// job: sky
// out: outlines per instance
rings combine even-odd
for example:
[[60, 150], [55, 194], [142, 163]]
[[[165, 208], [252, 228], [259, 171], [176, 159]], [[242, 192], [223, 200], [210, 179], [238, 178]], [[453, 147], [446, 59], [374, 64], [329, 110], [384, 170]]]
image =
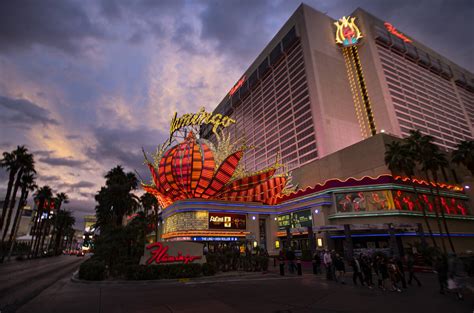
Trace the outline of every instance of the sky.
[[[222, 1], [83, 0], [71, 1], [0, 0], [0, 152], [13, 150], [17, 145], [25, 145], [35, 155], [39, 186], [48, 185], [56, 192], [66, 192], [72, 200], [64, 207], [74, 212], [79, 226], [82, 222], [82, 215], [94, 213], [94, 195], [104, 183], [103, 175], [119, 163], [128, 171], [137, 171], [145, 181], [149, 180], [143, 161], [142, 148], [151, 153], [166, 139], [172, 114], [176, 111], [180, 114], [197, 111], [202, 106], [211, 112], [299, 5], [299, 1], [264, 0]], [[399, 0], [362, 0], [358, 1], [326, 0], [304, 2], [336, 19], [346, 15], [359, 7], [392, 24], [399, 30], [473, 72], [474, 68], [474, 42], [470, 37], [473, 28], [474, 0]], [[8, 174], [0, 168], [0, 196], [4, 193]]]

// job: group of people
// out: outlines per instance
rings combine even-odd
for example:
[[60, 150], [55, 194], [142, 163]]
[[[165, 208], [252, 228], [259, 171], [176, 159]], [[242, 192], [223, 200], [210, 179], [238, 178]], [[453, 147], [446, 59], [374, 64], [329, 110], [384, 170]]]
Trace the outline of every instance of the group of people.
[[[422, 284], [415, 274], [414, 269], [414, 255], [409, 253], [406, 257], [406, 266], [409, 276], [407, 282], [404, 268], [401, 259], [389, 258], [382, 254], [375, 255], [371, 257], [361, 254], [355, 256], [348, 262], [352, 268], [352, 280], [355, 285], [367, 286], [369, 288], [375, 287], [374, 278], [374, 273], [376, 278], [378, 288], [385, 290], [389, 290], [401, 292], [401, 288], [407, 288], [407, 284], [411, 285], [414, 280], [419, 287]], [[317, 251], [312, 258], [316, 273], [321, 273], [321, 268], [325, 267], [326, 277], [329, 280], [333, 280], [342, 284], [346, 284], [346, 264], [343, 257], [334, 251], [327, 250], [323, 252]]]

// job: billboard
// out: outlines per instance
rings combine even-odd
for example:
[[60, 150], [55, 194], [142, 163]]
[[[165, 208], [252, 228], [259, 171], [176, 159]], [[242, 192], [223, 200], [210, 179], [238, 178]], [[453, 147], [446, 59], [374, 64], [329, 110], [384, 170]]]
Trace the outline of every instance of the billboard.
[[244, 214], [217, 213], [209, 212], [209, 229], [229, 229], [246, 230], [246, 215]]
[[304, 211], [299, 211], [288, 214], [281, 215], [277, 217], [278, 229], [280, 230], [284, 230], [288, 228], [312, 227], [311, 212], [310, 210], [302, 210]]

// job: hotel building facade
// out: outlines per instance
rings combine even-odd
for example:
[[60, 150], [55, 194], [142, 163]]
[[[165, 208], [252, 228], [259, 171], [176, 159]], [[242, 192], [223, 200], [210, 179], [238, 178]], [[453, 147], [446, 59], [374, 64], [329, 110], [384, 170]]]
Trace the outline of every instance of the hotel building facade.
[[[152, 168], [152, 175], [158, 183], [148, 189], [167, 201], [159, 228], [159, 237], [164, 241], [251, 242], [276, 255], [281, 247], [308, 250], [316, 248], [334, 248], [350, 257], [355, 250], [363, 251], [388, 249], [393, 253], [402, 253], [409, 245], [427, 238], [427, 227], [410, 183], [404, 178], [388, 169], [384, 161], [386, 144], [405, 136], [414, 128], [433, 136], [437, 144], [448, 152], [461, 140], [472, 140], [474, 121], [474, 75], [405, 34], [387, 21], [383, 21], [358, 8], [351, 16], [355, 18], [337, 20], [302, 4], [265, 48], [215, 109], [214, 114], [231, 117], [238, 122], [227, 127], [233, 141], [245, 138], [247, 146], [256, 147], [246, 151], [240, 160], [251, 173], [273, 166], [278, 156], [292, 174], [292, 182], [300, 190], [279, 196], [269, 204], [255, 199], [258, 192], [263, 194], [276, 185], [269, 174], [265, 179], [260, 177], [263, 187], [249, 188], [253, 181], [245, 180], [248, 190], [240, 191], [241, 185], [232, 185], [232, 180], [218, 185], [228, 191], [221, 193], [212, 190], [214, 198], [199, 190], [209, 150], [202, 139], [185, 139], [181, 146], [167, 151], [159, 165]], [[433, 195], [434, 185], [426, 182], [420, 174], [415, 184], [428, 212], [428, 223], [440, 245], [445, 231], [438, 228], [435, 215], [438, 209], [444, 211], [457, 251], [464, 251], [474, 247], [473, 182], [466, 169], [456, 167], [455, 171], [443, 172], [438, 201]], [[201, 127], [200, 138], [215, 142], [216, 138], [211, 125]], [[232, 188], [248, 196], [247, 201], [228, 200]], [[195, 183], [190, 185], [190, 176], [194, 177], [194, 166], [197, 170]], [[210, 185], [219, 175], [220, 165]], [[167, 194], [176, 201], [166, 200]]]
[[[335, 152], [369, 137], [375, 133], [385, 132], [400, 137], [407, 136], [409, 130], [415, 128], [434, 137], [436, 143], [445, 150], [452, 150], [460, 140], [473, 139], [474, 115], [474, 75], [399, 30], [387, 21], [383, 21], [361, 9], [352, 12], [362, 36], [356, 46], [345, 48], [335, 42], [336, 20], [306, 5], [302, 4], [260, 54], [214, 111], [240, 121], [230, 129], [234, 138], [245, 137], [247, 144], [257, 148], [245, 156], [246, 167], [250, 170], [258, 170], [273, 163], [278, 152], [290, 170]], [[206, 138], [212, 137], [209, 127], [202, 135]]]

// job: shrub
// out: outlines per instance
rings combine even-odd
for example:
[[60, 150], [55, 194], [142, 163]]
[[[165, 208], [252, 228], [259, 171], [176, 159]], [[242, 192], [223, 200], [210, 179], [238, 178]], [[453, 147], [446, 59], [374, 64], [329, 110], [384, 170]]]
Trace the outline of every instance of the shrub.
[[202, 264], [202, 274], [205, 276], [211, 276], [215, 275], [216, 271], [216, 269], [214, 265], [209, 263], [206, 263]]
[[105, 268], [106, 270], [105, 264], [103, 261], [96, 259], [92, 258], [82, 263], [79, 270], [79, 277], [80, 279], [89, 280], [94, 280], [96, 281], [103, 280], [105, 276]]

